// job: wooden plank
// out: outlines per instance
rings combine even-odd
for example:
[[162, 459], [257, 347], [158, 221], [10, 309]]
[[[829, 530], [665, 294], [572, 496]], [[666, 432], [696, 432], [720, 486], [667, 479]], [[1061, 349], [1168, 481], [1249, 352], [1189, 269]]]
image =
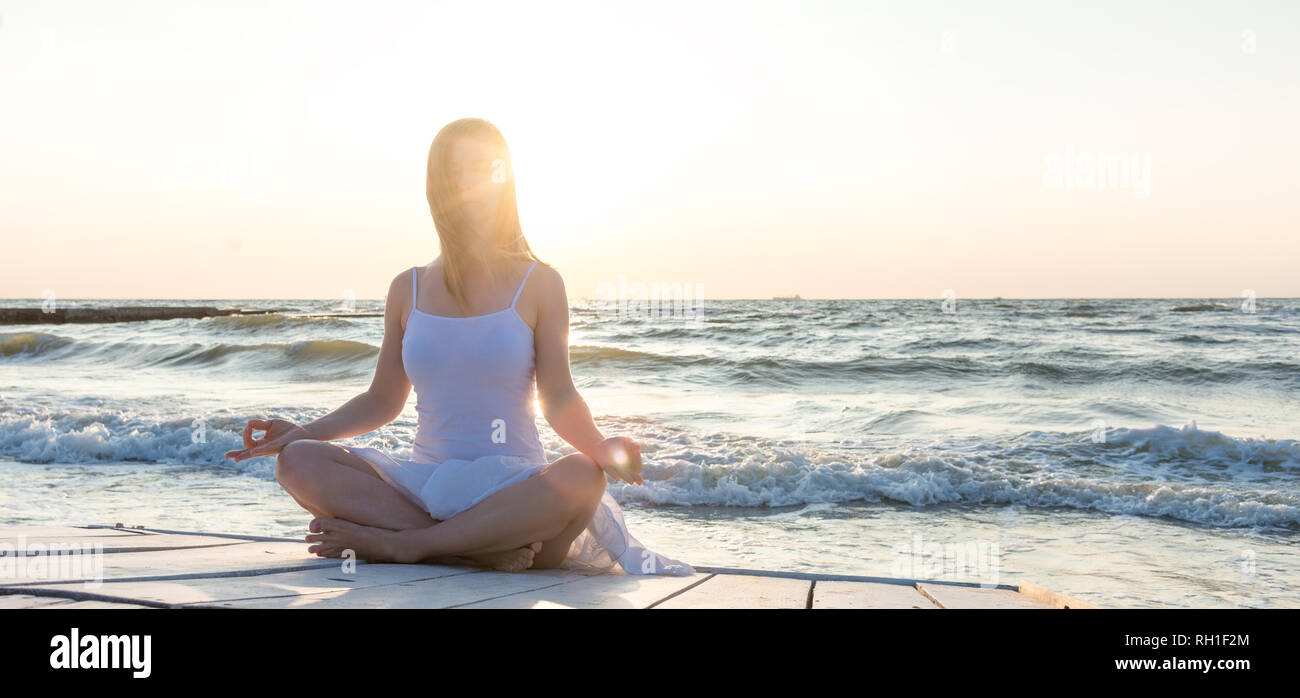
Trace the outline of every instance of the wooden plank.
[[26, 594], [6, 594], [0, 596], [0, 609], [18, 609], [39, 608], [66, 601], [67, 599], [56, 597], [49, 597]]
[[19, 535], [31, 539], [38, 537], [68, 538], [79, 540], [85, 538], [120, 538], [134, 536], [141, 539], [147, 536], [173, 535], [182, 536], [197, 536], [237, 542], [243, 541], [292, 542], [303, 540], [299, 538], [276, 537], [215, 532], [185, 531], [137, 527], [118, 527], [97, 525], [89, 526], [31, 526], [12, 525], [0, 527], [0, 541], [7, 540], [12, 543]]
[[655, 609], [715, 609], [806, 608], [812, 581], [748, 575], [716, 574], [701, 584], [656, 605]]
[[[389, 585], [445, 576], [471, 573], [472, 569], [442, 565], [367, 564], [361, 563], [351, 572], [346, 573], [336, 567], [319, 568], [260, 575], [207, 577], [171, 580], [124, 582], [106, 581], [93, 591], [98, 594], [155, 603], [182, 605], [207, 605], [246, 599], [271, 599], [329, 593], [343, 594], [361, 588]], [[82, 589], [81, 582], [44, 585], [32, 589], [78, 591]]]
[[[320, 567], [340, 569], [342, 559], [320, 558], [307, 552], [308, 544], [285, 542], [243, 542], [228, 546], [174, 550], [119, 553], [110, 555], [42, 556], [27, 558], [16, 572], [22, 575], [0, 579], [0, 587], [72, 581], [95, 580], [141, 581], [146, 579], [242, 575]], [[33, 560], [44, 560], [42, 567], [33, 567]]]
[[688, 576], [668, 576], [603, 573], [589, 576], [560, 585], [547, 587], [464, 605], [458, 607], [467, 608], [645, 608], [708, 577], [699, 573]]
[[1052, 607], [1042, 602], [1032, 599], [1017, 592], [1003, 589], [984, 589], [977, 587], [967, 587], [920, 583], [917, 586], [918, 590], [943, 608], [952, 609], [1046, 609]]
[[835, 581], [817, 581], [813, 591], [813, 609], [939, 609], [934, 602], [920, 593], [913, 585]]
[[12, 544], [20, 535], [32, 540], [37, 537], [78, 539], [87, 538], [124, 537], [140, 537], [150, 535], [147, 531], [122, 528], [61, 526], [33, 526], [9, 525], [0, 527], [0, 542], [8, 542]]
[[105, 608], [132, 609], [149, 608], [146, 606], [124, 603], [109, 602], [100, 600], [72, 599], [61, 597], [33, 595], [27, 594], [13, 594], [11, 595], [0, 595], [0, 609], [94, 609]]
[[77, 549], [89, 552], [97, 548], [105, 554], [125, 552], [132, 552], [232, 545], [242, 541], [225, 538], [196, 535], [161, 534], [155, 535], [126, 535], [87, 537], [53, 536], [42, 536], [13, 539], [0, 539], [0, 545], [10, 544], [17, 551], [21, 549], [31, 555], [34, 546], [42, 546], [37, 550], [46, 551]]
[[244, 541], [294, 542], [303, 540], [302, 538], [277, 536], [264, 536], [215, 532], [206, 532], [186, 531], [151, 528], [134, 529], [143, 533], [156, 534], [198, 535]]
[[[0, 526], [0, 544], [14, 547], [68, 543], [101, 547], [104, 555], [81, 555], [82, 569], [50, 569], [63, 559], [24, 555], [22, 561], [0, 556], [0, 564], [22, 564], [22, 576], [0, 577], [0, 587], [23, 593], [0, 594], [0, 607], [62, 607], [77, 603], [120, 607], [134, 604], [281, 607], [417, 608], [424, 607], [539, 608], [805, 608], [812, 588], [812, 608], [1098, 608], [1029, 582], [994, 589], [910, 580], [756, 570], [728, 570], [699, 567], [691, 578], [595, 573], [573, 570], [533, 570], [512, 574], [454, 565], [370, 565], [358, 562], [355, 573], [343, 573], [342, 560], [319, 558], [306, 552], [306, 542], [255, 536], [110, 527], [56, 526]], [[65, 597], [42, 595], [43, 587], [60, 588]], [[95, 592], [88, 597], [66, 596], [73, 589]], [[81, 582], [100, 577], [103, 583], [86, 586]]]
[[1019, 592], [1029, 598], [1041, 602], [1058, 609], [1098, 609], [1098, 606], [1078, 600], [1061, 593], [1053, 591], [1027, 581], [1022, 580], [1019, 584]]
[[46, 606], [42, 606], [41, 609], [57, 610], [70, 609], [74, 610], [97, 609], [149, 609], [152, 607], [127, 603], [110, 602], [97, 600], [78, 600], [60, 599], [61, 603], [53, 604]]
[[461, 574], [395, 584], [343, 590], [302, 596], [219, 602], [211, 605], [241, 608], [383, 608], [389, 609], [454, 608], [516, 594], [541, 593], [549, 587], [564, 585], [590, 575], [582, 572], [556, 569], [527, 571], [515, 573], [461, 569]]

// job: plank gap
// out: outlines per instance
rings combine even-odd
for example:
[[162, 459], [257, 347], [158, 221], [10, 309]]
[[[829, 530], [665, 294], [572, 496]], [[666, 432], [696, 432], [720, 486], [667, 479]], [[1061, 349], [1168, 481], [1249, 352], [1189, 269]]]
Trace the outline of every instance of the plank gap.
[[688, 586], [674, 592], [663, 598], [658, 600], [644, 608], [650, 609], [700, 585], [717, 575], [715, 572], [707, 575], [702, 579]]

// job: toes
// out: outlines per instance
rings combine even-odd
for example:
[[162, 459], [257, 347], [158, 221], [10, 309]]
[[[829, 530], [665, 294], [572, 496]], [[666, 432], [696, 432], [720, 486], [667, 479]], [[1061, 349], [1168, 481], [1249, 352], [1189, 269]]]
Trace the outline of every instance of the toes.
[[318, 557], [330, 557], [331, 548], [323, 544], [315, 546], [309, 547], [308, 552], [314, 554]]
[[529, 548], [521, 548], [511, 561], [509, 571], [514, 572], [520, 571], [528, 567], [531, 564], [532, 552]]
[[540, 552], [543, 546], [543, 542], [537, 541], [539, 542], [534, 542], [527, 546], [529, 548], [535, 552]]
[[316, 533], [343, 532], [354, 531], [356, 527], [352, 523], [345, 520], [325, 517], [317, 517], [312, 520], [309, 525], [309, 531]]

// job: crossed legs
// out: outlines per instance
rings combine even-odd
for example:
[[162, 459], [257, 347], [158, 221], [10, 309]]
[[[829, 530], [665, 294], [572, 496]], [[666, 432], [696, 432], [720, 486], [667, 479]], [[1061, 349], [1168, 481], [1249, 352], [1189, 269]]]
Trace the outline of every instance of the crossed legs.
[[529, 479], [499, 491], [468, 510], [445, 521], [435, 520], [377, 475], [367, 461], [341, 446], [313, 440], [298, 440], [284, 447], [277, 461], [276, 479], [302, 507], [315, 515], [307, 541], [317, 543], [308, 550], [324, 557], [338, 557], [348, 548], [364, 559], [408, 562], [449, 557], [466, 557], [498, 569], [550, 568], [564, 561], [571, 543], [585, 528], [605, 490], [605, 474], [588, 458], [578, 453], [560, 458]]

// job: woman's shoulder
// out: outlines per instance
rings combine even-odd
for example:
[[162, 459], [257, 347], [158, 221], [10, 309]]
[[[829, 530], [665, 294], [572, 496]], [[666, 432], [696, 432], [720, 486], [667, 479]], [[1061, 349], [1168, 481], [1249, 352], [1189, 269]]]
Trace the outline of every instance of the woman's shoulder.
[[418, 282], [417, 277], [423, 279], [426, 271], [432, 267], [433, 263], [422, 265], [417, 265], [405, 268], [395, 274], [390, 281], [388, 296], [390, 300], [399, 304], [397, 310], [401, 310], [403, 315], [409, 313], [415, 288]]
[[[412, 273], [412, 267], [407, 267], [394, 275], [390, 281], [390, 292], [404, 290], [409, 294], [413, 284]], [[420, 267], [413, 267], [418, 270]]]
[[419, 266], [419, 264], [406, 267], [395, 274], [391, 281], [392, 286], [404, 284], [409, 291], [413, 277], [424, 278], [426, 272], [440, 268], [438, 259], [433, 261]]
[[562, 292], [564, 288], [564, 282], [561, 273], [555, 267], [540, 260], [536, 260], [530, 273], [530, 281], [536, 279], [535, 283], [540, 287], [544, 295], [552, 295], [558, 291]]
[[524, 254], [515, 258], [514, 262], [519, 268], [526, 269], [532, 269], [531, 273], [536, 274], [540, 273], [553, 274], [558, 274], [554, 267], [542, 260], [528, 254]]

